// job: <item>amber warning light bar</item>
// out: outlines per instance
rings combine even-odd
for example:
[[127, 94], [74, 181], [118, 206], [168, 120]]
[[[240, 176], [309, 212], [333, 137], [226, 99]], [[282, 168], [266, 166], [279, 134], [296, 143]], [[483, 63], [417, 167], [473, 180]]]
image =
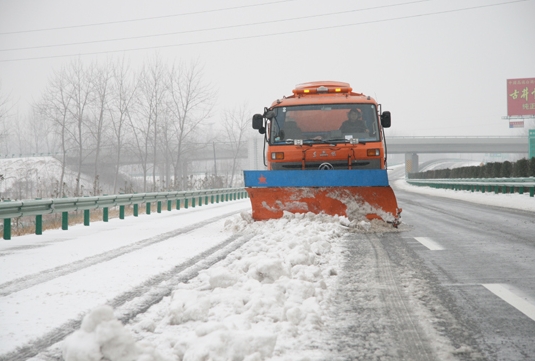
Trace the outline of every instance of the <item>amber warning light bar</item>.
[[294, 89], [293, 92], [296, 95], [311, 94], [332, 93], [349, 93], [353, 90], [352, 89], [351, 87], [333, 87], [319, 86], [321, 87], [312, 88], [308, 88]]

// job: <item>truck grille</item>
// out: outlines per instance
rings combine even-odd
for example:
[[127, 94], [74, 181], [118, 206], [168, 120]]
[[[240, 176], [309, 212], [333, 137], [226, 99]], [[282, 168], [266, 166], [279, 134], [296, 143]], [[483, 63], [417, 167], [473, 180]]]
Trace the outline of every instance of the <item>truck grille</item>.
[[[341, 170], [345, 169], [349, 169], [347, 161], [335, 161], [331, 162], [305, 162], [305, 170], [318, 170], [321, 165], [325, 163], [332, 165], [332, 169]], [[351, 169], [380, 169], [380, 159], [371, 159], [366, 161], [353, 161]], [[272, 162], [272, 170], [297, 170], [302, 169], [302, 163], [300, 162], [278, 163]]]

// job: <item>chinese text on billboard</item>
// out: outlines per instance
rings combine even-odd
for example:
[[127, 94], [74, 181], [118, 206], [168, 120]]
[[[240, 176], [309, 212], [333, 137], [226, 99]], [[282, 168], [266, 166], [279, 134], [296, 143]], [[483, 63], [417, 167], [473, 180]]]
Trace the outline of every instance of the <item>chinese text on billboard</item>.
[[520, 79], [507, 79], [507, 96], [508, 116], [535, 115], [535, 78], [524, 78]]

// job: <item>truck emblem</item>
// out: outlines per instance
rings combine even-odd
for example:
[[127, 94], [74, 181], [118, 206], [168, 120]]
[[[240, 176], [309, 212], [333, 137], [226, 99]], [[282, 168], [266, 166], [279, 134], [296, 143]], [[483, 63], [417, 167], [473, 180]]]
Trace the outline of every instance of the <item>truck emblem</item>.
[[318, 168], [320, 170], [333, 170], [334, 168], [332, 164], [328, 163], [324, 162], [326, 163], [322, 163]]

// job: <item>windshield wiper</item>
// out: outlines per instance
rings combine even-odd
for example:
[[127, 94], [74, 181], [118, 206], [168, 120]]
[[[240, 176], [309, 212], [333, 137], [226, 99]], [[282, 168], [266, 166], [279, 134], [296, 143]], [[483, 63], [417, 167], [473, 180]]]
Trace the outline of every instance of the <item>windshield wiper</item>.
[[[350, 143], [351, 141], [350, 139], [342, 138], [331, 138], [333, 139], [328, 139], [323, 142], [326, 142], [328, 143], [333, 142], [337, 142]], [[359, 139], [358, 144], [365, 144], [368, 142], [360, 140]]]

